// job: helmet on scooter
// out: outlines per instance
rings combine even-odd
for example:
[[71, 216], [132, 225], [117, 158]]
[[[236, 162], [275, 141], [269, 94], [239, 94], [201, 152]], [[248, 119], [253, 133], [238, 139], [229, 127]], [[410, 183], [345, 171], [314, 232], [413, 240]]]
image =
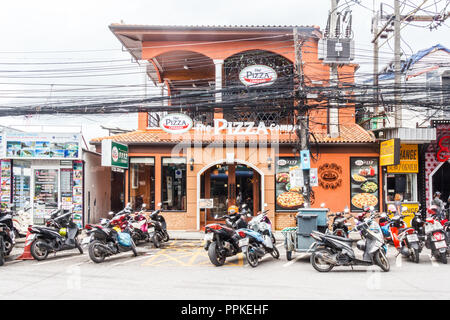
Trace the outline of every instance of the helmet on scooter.
[[395, 213], [397, 211], [395, 205], [391, 204], [387, 206], [389, 207], [387, 208], [389, 213]]
[[237, 214], [239, 212], [239, 208], [235, 205], [231, 205], [228, 209], [228, 214], [231, 215]]

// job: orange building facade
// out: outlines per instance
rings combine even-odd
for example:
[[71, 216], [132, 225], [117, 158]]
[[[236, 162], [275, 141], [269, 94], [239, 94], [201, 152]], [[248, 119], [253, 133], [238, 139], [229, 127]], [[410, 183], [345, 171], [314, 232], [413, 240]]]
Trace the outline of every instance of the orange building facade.
[[[137, 210], [144, 202], [152, 209], [162, 204], [169, 229], [188, 230], [200, 230], [205, 224], [221, 217], [230, 205], [246, 203], [254, 213], [267, 208], [274, 228], [278, 230], [295, 225], [296, 210], [302, 206], [302, 172], [299, 160], [299, 140], [296, 129], [298, 106], [293, 92], [298, 79], [295, 70], [294, 27], [179, 27], [112, 24], [109, 28], [135, 59], [148, 61], [147, 74], [157, 87], [161, 87], [161, 96], [169, 98], [151, 104], [153, 108], [139, 114], [138, 129], [132, 132], [91, 140], [100, 152], [102, 140], [109, 139], [128, 145], [129, 167], [124, 174], [125, 202], [132, 202]], [[338, 107], [338, 136], [330, 137], [330, 116], [328, 98], [319, 91], [308, 97], [312, 184], [312, 207], [318, 207], [323, 203], [332, 211], [341, 211], [347, 206], [354, 212], [361, 210], [364, 203], [382, 208], [380, 193], [381, 173], [378, 164], [379, 148], [373, 135], [355, 123], [355, 110], [353, 104]], [[329, 85], [330, 68], [318, 59], [318, 41], [322, 35], [318, 27], [297, 27], [300, 43], [304, 86], [321, 88]], [[338, 68], [341, 83], [352, 83], [356, 65], [346, 65]]]

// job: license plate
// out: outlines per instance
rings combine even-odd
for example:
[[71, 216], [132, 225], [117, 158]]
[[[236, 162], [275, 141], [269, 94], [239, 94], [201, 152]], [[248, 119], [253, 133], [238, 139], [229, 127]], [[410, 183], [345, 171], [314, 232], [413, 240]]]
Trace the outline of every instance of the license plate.
[[248, 238], [244, 238], [240, 240], [239, 241], [239, 247], [247, 246], [249, 244], [249, 240]]
[[155, 229], [154, 227], [150, 227], [149, 229], [148, 227], [148, 233], [152, 233], [156, 230]]
[[83, 246], [85, 244], [86, 244], [90, 243], [91, 237], [85, 237], [82, 241]]
[[204, 239], [206, 241], [212, 241], [213, 237], [213, 233], [207, 233], [209, 234], [205, 234]]
[[435, 245], [436, 249], [446, 248], [447, 246], [446, 242], [444, 241], [437, 241], [439, 242], [435, 242]]
[[419, 240], [417, 234], [408, 234], [407, 237], [408, 242], [418, 242]]

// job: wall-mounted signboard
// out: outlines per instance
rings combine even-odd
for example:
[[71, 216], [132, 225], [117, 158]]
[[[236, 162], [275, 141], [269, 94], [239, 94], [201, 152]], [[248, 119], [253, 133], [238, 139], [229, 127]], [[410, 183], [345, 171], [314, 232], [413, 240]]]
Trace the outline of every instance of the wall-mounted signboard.
[[102, 155], [101, 162], [102, 166], [107, 166], [125, 169], [128, 169], [128, 147], [127, 145], [115, 142], [110, 139], [103, 139], [102, 142]]
[[398, 165], [388, 166], [387, 169], [387, 173], [418, 173], [419, 169], [418, 168], [419, 164], [418, 145], [401, 144], [400, 153], [400, 160]]
[[355, 212], [362, 211], [365, 206], [374, 206], [377, 212], [379, 209], [379, 181], [378, 158], [372, 157], [351, 157], [350, 160], [351, 183], [350, 184], [351, 188], [350, 193], [351, 211]]
[[268, 86], [272, 84], [276, 81], [277, 77], [276, 71], [272, 68], [268, 66], [264, 65], [252, 65], [246, 67], [239, 72], [239, 78], [242, 83], [247, 86], [253, 87]]
[[6, 133], [3, 137], [4, 154], [5, 154], [4, 158], [13, 159], [61, 159], [74, 160], [81, 159], [81, 134], [65, 133]]

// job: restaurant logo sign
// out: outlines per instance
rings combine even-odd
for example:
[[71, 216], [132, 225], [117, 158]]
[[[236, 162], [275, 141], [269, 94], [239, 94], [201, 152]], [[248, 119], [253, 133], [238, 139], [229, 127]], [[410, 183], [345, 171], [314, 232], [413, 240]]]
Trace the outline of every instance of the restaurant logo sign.
[[120, 143], [115, 142], [110, 139], [103, 139], [102, 142], [102, 166], [107, 166], [124, 169], [128, 169], [128, 146]]
[[446, 135], [448, 136], [444, 136], [439, 140], [438, 145], [437, 160], [440, 162], [444, 162], [450, 159], [450, 147], [449, 149], [450, 141], [450, 136]]
[[335, 189], [340, 186], [341, 186], [342, 182], [342, 168], [340, 165], [333, 163], [325, 163], [318, 168], [319, 185], [325, 189]]
[[239, 74], [239, 78], [242, 83], [247, 86], [268, 86], [272, 84], [276, 81], [277, 77], [276, 71], [272, 68], [268, 66], [264, 65], [251, 65], [243, 69]]
[[160, 121], [160, 128], [164, 131], [168, 133], [175, 134], [179, 134], [184, 133], [188, 131], [192, 128], [193, 124], [192, 119], [188, 116], [184, 114], [175, 113], [173, 114], [169, 114], [163, 117]]

